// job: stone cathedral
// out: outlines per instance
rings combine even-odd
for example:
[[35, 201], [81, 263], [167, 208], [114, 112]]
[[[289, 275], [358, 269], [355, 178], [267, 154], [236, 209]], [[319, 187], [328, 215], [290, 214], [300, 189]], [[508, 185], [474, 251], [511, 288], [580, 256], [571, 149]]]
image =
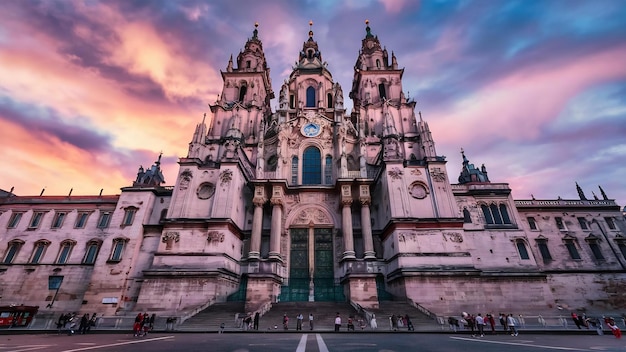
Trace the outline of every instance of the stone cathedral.
[[[355, 59], [352, 87], [341, 87], [333, 78], [312, 30], [306, 36], [295, 65], [275, 96], [261, 40], [256, 27], [235, 60], [232, 56], [221, 73], [224, 86], [217, 100], [210, 104], [210, 117], [197, 124], [173, 186], [165, 186], [159, 160], [149, 169], [140, 168], [135, 181], [115, 196], [19, 196], [7, 191], [0, 196], [0, 305], [19, 304], [44, 306], [61, 311], [94, 310], [106, 315], [130, 315], [140, 310], [172, 315], [189, 315], [218, 302], [244, 300], [247, 312], [267, 309], [279, 301], [354, 302], [365, 308], [376, 308], [383, 299], [408, 299], [439, 315], [470, 311], [519, 309], [540, 312], [558, 308], [615, 309], [626, 306], [626, 257], [626, 225], [618, 205], [601, 189], [589, 199], [576, 183], [580, 199], [514, 200], [508, 184], [489, 179], [486, 166], [475, 167], [464, 154], [458, 177], [449, 175], [445, 157], [437, 154], [434, 138], [414, 101], [405, 96], [402, 81], [404, 70], [368, 26]], [[344, 107], [344, 98], [352, 99], [354, 109], [349, 114]], [[278, 107], [273, 112], [269, 102], [277, 97]]]

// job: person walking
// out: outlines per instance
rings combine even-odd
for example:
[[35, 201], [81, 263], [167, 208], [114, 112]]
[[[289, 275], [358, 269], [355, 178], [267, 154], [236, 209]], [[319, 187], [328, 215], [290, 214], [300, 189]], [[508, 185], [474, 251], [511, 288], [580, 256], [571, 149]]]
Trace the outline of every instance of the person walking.
[[285, 313], [283, 317], [283, 328], [284, 330], [288, 330], [288, 323], [289, 319], [286, 313]]
[[507, 324], [510, 329], [511, 335], [512, 336], [518, 336], [518, 332], [516, 328], [516, 321], [512, 314], [509, 314], [507, 318]]
[[502, 327], [504, 332], [508, 332], [507, 319], [506, 315], [502, 313], [500, 313], [499, 317], [499, 321]]
[[135, 318], [133, 326], [133, 330], [134, 334], [135, 337], [140, 336], [141, 332], [141, 324], [143, 320], [143, 314], [140, 312]]
[[484, 337], [484, 326], [485, 324], [484, 319], [481, 314], [479, 312], [475, 318], [477, 328], [480, 335], [479, 337]]
[[253, 328], [254, 330], [258, 330], [259, 328], [259, 322], [260, 316], [259, 312], [256, 312], [254, 316], [253, 323]]
[[81, 317], [78, 332], [80, 334], [86, 334], [89, 324], [89, 315], [90, 314], [86, 313]]
[[311, 331], [313, 330], [314, 326], [314, 318], [312, 313], [310, 313], [309, 316], [309, 326]]
[[337, 311], [334, 323], [336, 332], [340, 331], [341, 323], [342, 323], [341, 318], [339, 313]]
[[301, 313], [297, 315], [296, 320], [297, 318], [296, 329], [297, 331], [302, 330], [303, 316]]
[[377, 328], [377, 323], [375, 314], [372, 314], [372, 317], [370, 321], [370, 325], [371, 329], [376, 330]]
[[407, 313], [404, 318], [405, 322], [406, 320], [406, 325], [408, 329], [408, 331], [415, 331], [414, 328], [413, 324], [408, 315]]

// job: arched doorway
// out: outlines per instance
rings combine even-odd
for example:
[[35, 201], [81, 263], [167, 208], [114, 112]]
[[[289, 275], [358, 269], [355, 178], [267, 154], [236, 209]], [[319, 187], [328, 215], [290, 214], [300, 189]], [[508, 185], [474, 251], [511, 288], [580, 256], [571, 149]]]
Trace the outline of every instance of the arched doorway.
[[342, 286], [335, 285], [334, 268], [333, 234], [334, 230], [332, 222], [324, 212], [315, 208], [308, 208], [299, 212], [289, 229], [290, 241], [289, 264], [289, 275], [286, 285], [281, 288], [281, 301], [345, 301]]

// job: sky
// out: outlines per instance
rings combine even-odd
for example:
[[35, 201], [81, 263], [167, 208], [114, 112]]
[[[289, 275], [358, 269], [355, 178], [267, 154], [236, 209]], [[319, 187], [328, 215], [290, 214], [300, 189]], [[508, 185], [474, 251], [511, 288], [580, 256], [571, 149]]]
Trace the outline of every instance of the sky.
[[[259, 37], [262, 41], [275, 93], [290, 73], [313, 20], [314, 37], [335, 81], [349, 92], [361, 41], [365, 36], [365, 19], [370, 21], [371, 30], [404, 69], [403, 91], [417, 102], [417, 108], [430, 127], [439, 155], [446, 156], [449, 179], [455, 184], [461, 169], [461, 147], [472, 164], [486, 165], [491, 182], [509, 183], [514, 199], [578, 199], [576, 181], [588, 197], [601, 196], [598, 185], [621, 206], [626, 206], [626, 0], [507, 1], [503, 0], [423, 1], [399, 0], [222, 1], [24, 0], [2, 2], [0, 25], [0, 188], [21, 195], [65, 195], [72, 191], [74, 195], [119, 194], [121, 187], [131, 186], [139, 166], [150, 167], [162, 151], [162, 167], [167, 185], [175, 184], [179, 158], [185, 156], [195, 128], [223, 88], [220, 71], [225, 71], [231, 53], [235, 58], [258, 23]], [[348, 113], [352, 106], [346, 98]]]

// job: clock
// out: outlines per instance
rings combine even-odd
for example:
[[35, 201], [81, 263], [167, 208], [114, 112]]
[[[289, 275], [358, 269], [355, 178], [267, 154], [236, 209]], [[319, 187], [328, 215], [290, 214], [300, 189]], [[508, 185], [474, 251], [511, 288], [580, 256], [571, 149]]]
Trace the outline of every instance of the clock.
[[306, 137], [313, 137], [318, 136], [321, 132], [321, 126], [315, 123], [308, 123], [304, 125], [303, 125], [301, 129], [301, 133]]

